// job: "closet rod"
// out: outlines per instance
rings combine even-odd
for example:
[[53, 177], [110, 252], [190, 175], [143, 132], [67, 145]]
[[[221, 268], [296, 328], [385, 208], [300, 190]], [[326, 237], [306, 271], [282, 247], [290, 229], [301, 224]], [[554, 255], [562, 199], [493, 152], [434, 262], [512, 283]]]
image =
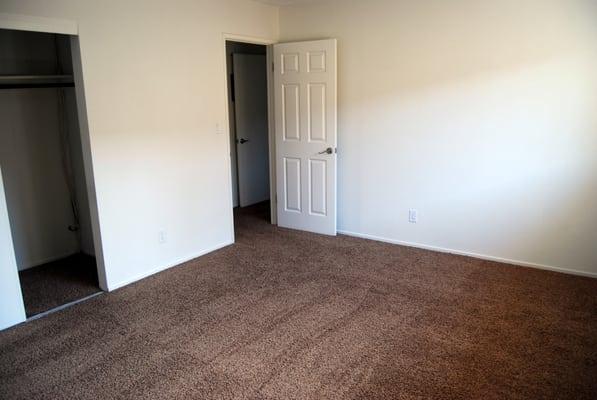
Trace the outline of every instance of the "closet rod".
[[0, 90], [5, 89], [10, 89], [31, 88], [52, 88], [69, 87], [73, 87], [75, 86], [73, 82], [67, 82], [65, 83], [12, 83], [10, 84], [0, 83]]
[[6, 81], [17, 80], [72, 80], [74, 76], [63, 74], [59, 75], [53, 74], [34, 74], [24, 75], [11, 74], [9, 75], [0, 75], [0, 82]]
[[73, 76], [71, 75], [0, 75], [0, 89], [29, 88], [67, 87], [74, 87]]

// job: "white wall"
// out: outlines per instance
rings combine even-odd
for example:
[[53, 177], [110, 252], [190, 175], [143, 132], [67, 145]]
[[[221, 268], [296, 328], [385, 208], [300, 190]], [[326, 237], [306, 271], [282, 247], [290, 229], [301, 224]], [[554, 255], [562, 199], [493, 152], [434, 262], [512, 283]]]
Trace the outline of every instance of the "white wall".
[[26, 317], [22, 296], [11, 234], [7, 209], [1, 167], [0, 169], [0, 330], [23, 321]]
[[[226, 127], [226, 100], [224, 32], [274, 39], [278, 36], [277, 8], [245, 0], [181, 0], [177, 1], [137, 0], [106, 2], [71, 0], [3, 0], [0, 4], [0, 13], [14, 14], [77, 21], [91, 150], [107, 287], [113, 289], [169, 266], [233, 242], [228, 135], [216, 133], [216, 124]], [[158, 231], [166, 231], [167, 243], [158, 243]]]
[[[401, 0], [329, 1], [280, 8], [280, 35], [282, 41], [338, 37], [339, 151], [339, 229], [353, 234], [465, 252], [597, 275], [597, 206], [597, 23], [597, 3], [589, 0], [419, 1]], [[408, 208], [419, 210], [419, 223], [408, 224]]]

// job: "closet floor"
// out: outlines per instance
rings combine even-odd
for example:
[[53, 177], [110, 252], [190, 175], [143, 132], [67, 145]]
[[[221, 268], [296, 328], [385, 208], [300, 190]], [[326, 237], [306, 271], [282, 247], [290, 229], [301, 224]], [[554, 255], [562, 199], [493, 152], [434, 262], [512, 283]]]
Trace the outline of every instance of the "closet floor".
[[21, 286], [27, 318], [76, 300], [78, 300], [100, 291], [97, 278], [96, 262], [94, 257], [82, 254], [78, 254], [19, 272]]

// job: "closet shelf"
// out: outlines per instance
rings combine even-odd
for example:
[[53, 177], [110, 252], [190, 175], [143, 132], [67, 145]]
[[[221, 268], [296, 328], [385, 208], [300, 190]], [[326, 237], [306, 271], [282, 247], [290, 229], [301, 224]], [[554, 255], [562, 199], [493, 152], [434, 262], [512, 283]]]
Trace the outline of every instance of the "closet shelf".
[[73, 87], [74, 85], [73, 75], [0, 75], [0, 88], [35, 88], [58, 87]]

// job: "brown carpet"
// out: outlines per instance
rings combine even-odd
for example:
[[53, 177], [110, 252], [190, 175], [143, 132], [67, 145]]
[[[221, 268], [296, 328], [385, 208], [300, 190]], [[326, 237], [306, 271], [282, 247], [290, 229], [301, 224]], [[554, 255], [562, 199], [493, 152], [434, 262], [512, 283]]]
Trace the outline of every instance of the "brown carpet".
[[281, 229], [265, 224], [259, 212], [247, 212], [237, 218], [237, 243], [109, 294], [102, 295], [62, 311], [0, 333], [0, 399], [449, 399], [597, 399], [597, 280], [513, 266], [341, 236], [333, 238]]
[[19, 272], [19, 277], [27, 316], [29, 317], [101, 291], [98, 284], [95, 258], [84, 254], [79, 254]]

